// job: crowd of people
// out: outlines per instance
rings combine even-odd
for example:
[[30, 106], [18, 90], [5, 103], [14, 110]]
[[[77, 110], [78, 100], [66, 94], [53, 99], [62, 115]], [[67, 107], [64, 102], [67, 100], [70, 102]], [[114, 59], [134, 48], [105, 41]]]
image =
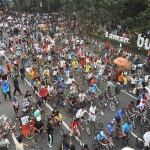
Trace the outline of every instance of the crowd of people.
[[[96, 99], [99, 93], [103, 93], [105, 100], [105, 107], [110, 98], [120, 94], [121, 90], [132, 92], [137, 95], [137, 101], [136, 106], [133, 100], [126, 108], [123, 108], [116, 113], [115, 120], [111, 120], [109, 125], [106, 128], [106, 136], [102, 130], [95, 136], [100, 145], [104, 146], [103, 139], [107, 141], [112, 145], [116, 145], [107, 137], [115, 131], [115, 126], [121, 122], [123, 125], [122, 132], [125, 137], [128, 132], [132, 132], [132, 123], [128, 114], [132, 113], [132, 108], [136, 108], [140, 114], [150, 105], [149, 86], [149, 76], [148, 71], [143, 69], [145, 66], [149, 65], [150, 53], [149, 51], [146, 61], [142, 62], [138, 54], [132, 56], [130, 51], [123, 51], [121, 47], [115, 48], [110, 45], [101, 50], [103, 52], [98, 56], [92, 56], [91, 49], [87, 50], [92, 44], [98, 46], [98, 42], [94, 39], [91, 43], [89, 37], [84, 37], [82, 29], [79, 25], [76, 15], [72, 15], [71, 19], [66, 19], [63, 14], [48, 16], [35, 16], [31, 14], [25, 14], [20, 17], [17, 13], [11, 15], [11, 19], [8, 19], [7, 15], [3, 17], [0, 25], [3, 31], [2, 37], [0, 44], [0, 59], [2, 63], [6, 63], [5, 68], [0, 67], [0, 75], [2, 91], [5, 100], [7, 100], [7, 94], [11, 102], [12, 100], [16, 120], [20, 120], [20, 129], [28, 123], [30, 119], [29, 113], [33, 103], [36, 104], [36, 109], [34, 112], [34, 116], [36, 119], [34, 126], [35, 130], [35, 138], [32, 143], [37, 144], [38, 135], [41, 135], [43, 142], [43, 130], [45, 126], [41, 119], [41, 112], [46, 109], [50, 102], [56, 99], [55, 104], [56, 106], [49, 118], [46, 127], [48, 135], [48, 147], [52, 149], [54, 124], [60, 125], [64, 117], [57, 108], [61, 105], [66, 106], [68, 102], [70, 115], [75, 114], [76, 119], [75, 119], [70, 123], [71, 131], [69, 134], [64, 134], [61, 150], [75, 150], [75, 146], [73, 145], [70, 137], [75, 131], [80, 138], [80, 133], [78, 126], [84, 129], [81, 123], [84, 113], [88, 113], [88, 122], [92, 121], [94, 127], [97, 127], [95, 123], [98, 111], [103, 114], [101, 110], [97, 107]], [[114, 88], [113, 86], [113, 74], [112, 69], [110, 66], [112, 53], [132, 61], [131, 70], [127, 69], [121, 70], [123, 69], [116, 66], [117, 81]], [[36, 96], [32, 96], [30, 90], [24, 95], [20, 88], [20, 84], [19, 76], [22, 82], [26, 83], [26, 79], [28, 80]], [[21, 103], [16, 95], [16, 92], [24, 96], [23, 103]], [[101, 84], [103, 78], [103, 80], [107, 81], [107, 86], [104, 90]], [[14, 91], [12, 97], [11, 90], [10, 78], [12, 78]], [[127, 116], [128, 120], [125, 124], [122, 118], [123, 114]], [[144, 75], [139, 75], [135, 74], [140, 70]], [[88, 150], [88, 146], [86, 143], [83, 149]], [[19, 139], [18, 148], [23, 141]], [[44, 23], [46, 27], [38, 26]], [[8, 38], [3, 37], [7, 32]], [[7, 56], [9, 60], [5, 61], [5, 56]], [[22, 113], [23, 114], [18, 114], [20, 108]], [[88, 105], [90, 102], [90, 108]]]

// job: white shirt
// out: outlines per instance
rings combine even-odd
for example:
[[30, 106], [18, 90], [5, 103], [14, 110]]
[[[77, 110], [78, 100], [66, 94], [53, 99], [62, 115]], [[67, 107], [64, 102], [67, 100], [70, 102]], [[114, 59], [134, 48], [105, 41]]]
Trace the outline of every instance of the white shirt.
[[91, 115], [95, 114], [97, 108], [96, 107], [95, 105], [94, 109], [92, 105], [89, 110], [89, 112]]
[[60, 67], [63, 68], [63, 64], [65, 64], [65, 62], [66, 61], [62, 60], [60, 62]]
[[131, 78], [131, 84], [136, 84], [136, 79]]
[[86, 97], [85, 93], [80, 93], [79, 96], [80, 101], [84, 101], [85, 97]]
[[52, 93], [54, 90], [53, 86], [50, 87], [49, 85], [48, 88], [49, 93]]
[[140, 104], [136, 107], [139, 108], [137, 109], [144, 110], [145, 103], [140, 102]]
[[42, 59], [43, 56], [41, 55], [37, 55], [37, 58]]
[[66, 84], [72, 84], [73, 80], [74, 81], [76, 80], [74, 78], [70, 79], [72, 78], [68, 78], [68, 81], [67, 79]]
[[87, 78], [89, 79], [93, 77], [93, 74], [92, 73], [88, 73]]
[[20, 118], [21, 120], [22, 125], [27, 125], [29, 121], [29, 116], [24, 116]]
[[24, 150], [24, 148], [23, 144], [18, 142], [17, 140], [15, 144], [16, 144], [16, 150]]
[[53, 72], [53, 76], [56, 76], [57, 75], [57, 71], [55, 69]]
[[4, 56], [5, 52], [3, 49], [1, 52], [0, 50], [0, 56]]
[[83, 117], [84, 113], [88, 111], [84, 110], [83, 112], [82, 108], [78, 110], [76, 114], [76, 118], [78, 118]]
[[150, 131], [149, 131], [147, 132], [143, 135], [143, 138], [145, 142], [150, 142]]

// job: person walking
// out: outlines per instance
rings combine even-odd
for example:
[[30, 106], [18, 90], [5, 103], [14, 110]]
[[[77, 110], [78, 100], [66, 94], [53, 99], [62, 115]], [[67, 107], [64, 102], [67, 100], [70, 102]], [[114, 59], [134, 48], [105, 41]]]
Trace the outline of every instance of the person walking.
[[49, 148], [52, 148], [53, 138], [53, 130], [52, 119], [50, 118], [49, 117], [47, 127], [48, 141], [47, 146], [48, 144]]
[[10, 83], [6, 80], [5, 79], [2, 83], [2, 91], [4, 95], [5, 101], [8, 94], [10, 100], [11, 102], [11, 93], [10, 89], [11, 89]]
[[14, 88], [14, 96], [16, 92], [17, 90], [21, 96], [22, 94], [19, 87], [18, 75], [15, 75], [15, 78], [13, 82]]

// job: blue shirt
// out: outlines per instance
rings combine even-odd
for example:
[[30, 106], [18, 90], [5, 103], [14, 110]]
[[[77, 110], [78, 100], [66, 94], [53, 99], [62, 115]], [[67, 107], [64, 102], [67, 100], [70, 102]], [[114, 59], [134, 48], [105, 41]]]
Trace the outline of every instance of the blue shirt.
[[142, 83], [143, 82], [143, 78], [139, 78], [139, 83]]
[[9, 83], [4, 81], [3, 83], [2, 81], [2, 89], [3, 93], [6, 93], [10, 91], [10, 84]]
[[123, 131], [125, 132], [129, 132], [132, 128], [132, 124], [130, 125], [127, 124], [129, 123], [125, 123], [122, 128]]
[[137, 98], [137, 100], [140, 100], [140, 102], [143, 97], [143, 95], [141, 93]]
[[61, 81], [61, 76], [57, 76], [57, 82], [60, 83]]
[[91, 91], [95, 93], [97, 90], [97, 85], [95, 84], [93, 84], [91, 88]]
[[115, 126], [113, 124], [113, 126], [109, 124], [108, 126], [107, 124], [106, 131], [107, 129], [110, 133], [114, 133]]
[[122, 110], [119, 110], [115, 116], [116, 118], [120, 119], [120, 117], [123, 117], [121, 116], [126, 115], [126, 113], [123, 113]]
[[99, 133], [96, 137], [96, 139], [99, 141], [104, 140], [102, 139], [106, 139], [106, 135], [103, 133], [100, 135]]

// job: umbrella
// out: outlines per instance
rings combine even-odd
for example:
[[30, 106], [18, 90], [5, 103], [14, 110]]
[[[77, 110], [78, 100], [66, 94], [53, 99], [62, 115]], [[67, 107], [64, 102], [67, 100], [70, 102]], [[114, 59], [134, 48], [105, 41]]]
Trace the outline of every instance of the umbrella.
[[47, 25], [45, 24], [41, 24], [37, 27], [42, 28], [47, 28]]
[[0, 14], [3, 14], [4, 13], [1, 9], [0, 12]]
[[131, 63], [126, 59], [122, 57], [119, 57], [113, 60], [114, 64], [115, 64], [122, 67], [129, 68], [131, 67]]

